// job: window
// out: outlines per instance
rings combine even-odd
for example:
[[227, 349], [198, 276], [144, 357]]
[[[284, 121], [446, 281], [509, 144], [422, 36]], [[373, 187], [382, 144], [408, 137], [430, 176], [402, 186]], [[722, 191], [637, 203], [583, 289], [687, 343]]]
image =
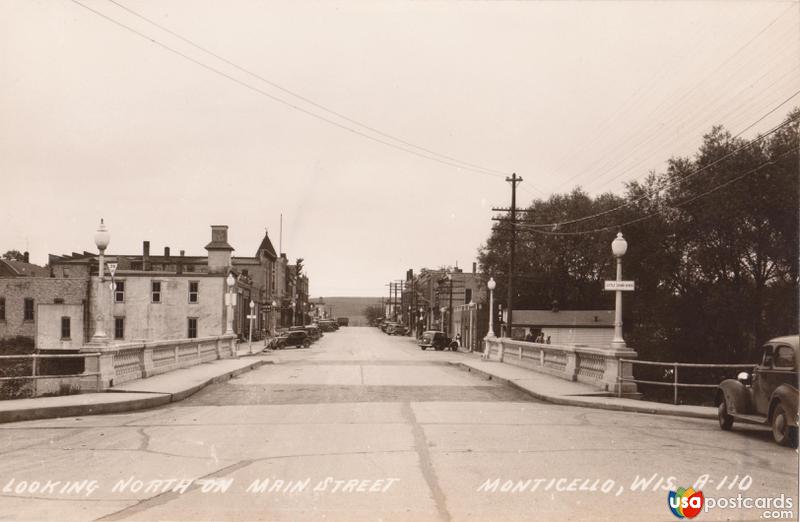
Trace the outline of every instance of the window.
[[124, 302], [125, 285], [125, 281], [117, 281], [115, 284], [115, 302], [120, 303]]
[[465, 304], [469, 304], [472, 300], [472, 289], [467, 288], [466, 290], [465, 288]]
[[199, 303], [199, 282], [195, 281], [193, 282], [189, 282], [189, 303]]
[[197, 318], [188, 318], [188, 333], [187, 337], [190, 338], [196, 338], [197, 336]]
[[774, 363], [774, 368], [786, 368], [790, 369], [794, 368], [794, 355], [793, 350], [790, 346], [782, 345], [777, 347]]
[[70, 339], [71, 335], [71, 322], [70, 317], [65, 316], [61, 318], [61, 336], [62, 340], [66, 340]]
[[0, 297], [0, 321], [5, 321], [6, 317], [5, 316], [5, 306], [6, 302], [4, 297]]
[[161, 303], [161, 281], [151, 281], [151, 299], [153, 303]]
[[124, 317], [115, 317], [114, 322], [114, 339], [124, 339], [124, 324], [125, 322]]
[[34, 321], [34, 298], [25, 298], [24, 303], [24, 321]]

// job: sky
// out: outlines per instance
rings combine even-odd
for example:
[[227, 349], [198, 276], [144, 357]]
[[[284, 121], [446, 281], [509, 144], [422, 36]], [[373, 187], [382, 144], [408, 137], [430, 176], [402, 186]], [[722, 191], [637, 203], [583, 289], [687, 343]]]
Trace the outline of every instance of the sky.
[[406, 269], [454, 265], [469, 269], [491, 228], [492, 207], [510, 204], [510, 187], [504, 177], [514, 171], [523, 177], [518, 198], [521, 205], [580, 186], [591, 194], [624, 191], [624, 183], [664, 169], [669, 157], [692, 155], [711, 126], [721, 124], [736, 134], [781, 105], [742, 135], [749, 138], [780, 123], [800, 97], [779, 105], [800, 89], [800, 4], [794, 1], [452, 2], [125, 0], [0, 0], [0, 250], [29, 250], [33, 263], [46, 264], [48, 255], [94, 250], [93, 235], [101, 216], [111, 230], [110, 254], [138, 254], [145, 239], [156, 253], [164, 248], [204, 256], [212, 224], [227, 224], [234, 255], [253, 256], [265, 231], [290, 259], [304, 258], [312, 296], [386, 296], [388, 281], [404, 278]]

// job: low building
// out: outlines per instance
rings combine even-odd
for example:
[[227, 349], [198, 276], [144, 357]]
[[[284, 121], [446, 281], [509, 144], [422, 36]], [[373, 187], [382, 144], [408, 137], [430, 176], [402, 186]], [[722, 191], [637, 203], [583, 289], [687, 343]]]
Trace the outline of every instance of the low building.
[[535, 340], [541, 333], [543, 341], [561, 345], [582, 345], [596, 347], [608, 347], [613, 339], [614, 327], [614, 310], [586, 310], [582, 311], [558, 310], [514, 310], [513, 319], [512, 338], [522, 340], [530, 333]]

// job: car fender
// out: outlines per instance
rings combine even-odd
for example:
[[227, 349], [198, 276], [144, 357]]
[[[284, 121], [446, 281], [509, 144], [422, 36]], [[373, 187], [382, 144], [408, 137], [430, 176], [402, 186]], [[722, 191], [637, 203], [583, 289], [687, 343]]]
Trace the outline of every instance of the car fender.
[[715, 406], [719, 406], [724, 396], [728, 409], [728, 413], [732, 415], [737, 414], [747, 414], [751, 413], [751, 399], [749, 390], [744, 384], [737, 380], [733, 379], [726, 379], [719, 385], [715, 400]]
[[776, 388], [772, 395], [770, 402], [768, 418], [771, 423], [774, 410], [778, 403], [782, 404], [790, 415], [788, 420], [791, 426], [798, 427], [798, 389], [792, 385], [786, 384], [782, 384]]

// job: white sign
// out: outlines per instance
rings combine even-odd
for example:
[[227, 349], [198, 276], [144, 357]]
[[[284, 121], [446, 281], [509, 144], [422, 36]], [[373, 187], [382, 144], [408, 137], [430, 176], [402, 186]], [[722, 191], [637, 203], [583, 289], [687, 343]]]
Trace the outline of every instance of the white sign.
[[118, 263], [114, 263], [108, 262], [110, 263], [106, 263], [108, 269], [112, 277], [114, 277], [116, 269], [117, 269]]
[[609, 291], [634, 291], [635, 287], [635, 281], [604, 281], [604, 290]]
[[255, 314], [251, 314], [246, 316], [247, 319], [253, 320], [257, 319], [257, 316]]

